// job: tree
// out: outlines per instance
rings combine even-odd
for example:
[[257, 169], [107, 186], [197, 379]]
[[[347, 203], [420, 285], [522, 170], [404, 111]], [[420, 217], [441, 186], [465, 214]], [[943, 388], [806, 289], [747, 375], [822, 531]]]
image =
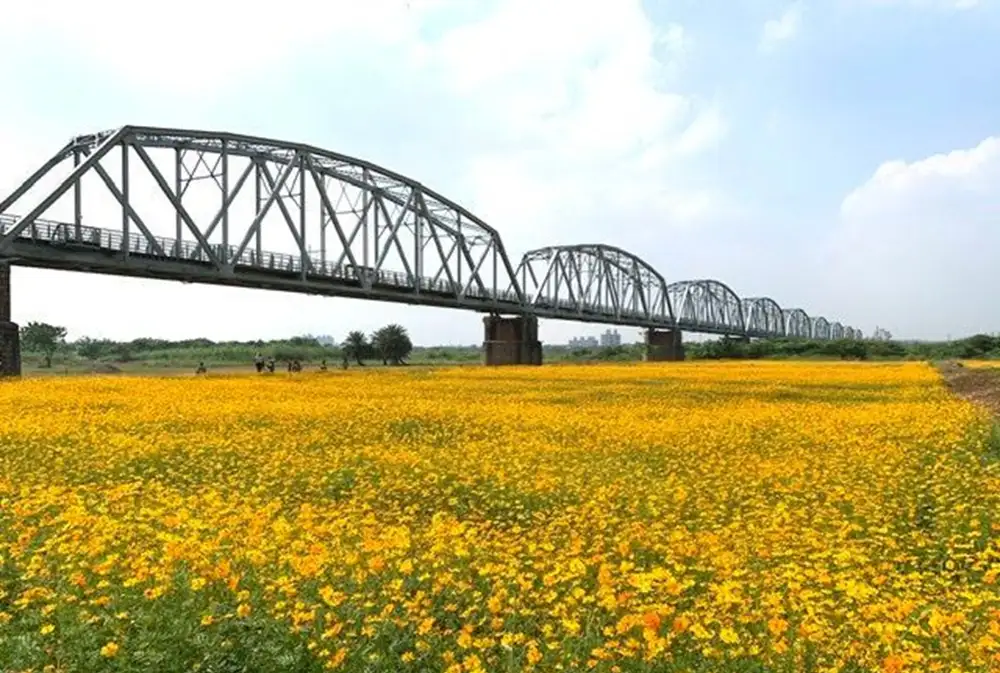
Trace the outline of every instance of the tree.
[[303, 336], [295, 336], [288, 339], [288, 345], [295, 347], [309, 347], [318, 348], [322, 346], [316, 338], [309, 335]]
[[83, 337], [78, 340], [73, 346], [77, 354], [85, 359], [96, 360], [114, 347], [114, 343], [106, 339], [100, 340]]
[[370, 346], [364, 333], [360, 331], [351, 331], [347, 336], [344, 342], [342, 349], [345, 360], [354, 359], [359, 366], [363, 366], [363, 359], [366, 358], [369, 352]]
[[115, 358], [118, 362], [125, 363], [133, 361], [135, 358], [134, 346], [128, 342], [119, 342], [121, 343], [116, 343], [112, 350]]
[[30, 322], [21, 328], [21, 342], [25, 350], [42, 353], [45, 359], [44, 367], [50, 368], [53, 355], [64, 342], [67, 332], [66, 328], [38, 322]]
[[380, 328], [372, 333], [369, 340], [369, 348], [370, 352], [373, 356], [381, 359], [383, 365], [388, 365], [389, 356], [386, 353], [384, 338], [381, 333], [384, 328]]
[[372, 338], [372, 346], [385, 365], [390, 361], [395, 365], [404, 364], [404, 359], [408, 357], [413, 349], [413, 344], [405, 328], [397, 324], [390, 324], [376, 331]]

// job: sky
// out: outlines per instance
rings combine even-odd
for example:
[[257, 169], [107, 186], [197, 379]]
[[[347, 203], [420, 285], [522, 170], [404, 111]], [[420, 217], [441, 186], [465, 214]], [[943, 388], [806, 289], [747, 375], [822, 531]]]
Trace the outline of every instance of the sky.
[[[1000, 331], [1000, 306], [989, 287], [1000, 256], [1000, 6], [998, 0], [713, 0], [365, 0], [284, 0], [281, 11], [253, 11], [244, 4], [207, 0], [177, 0], [140, 13], [116, 0], [83, 3], [39, 0], [6, 6], [1, 24], [0, 198], [75, 135], [128, 124], [230, 131], [301, 142], [373, 161], [419, 181], [467, 208], [496, 229], [514, 263], [529, 248], [570, 243], [606, 243], [635, 252], [669, 280], [719, 278], [744, 297], [765, 296], [871, 333], [878, 325], [900, 338], [934, 339]], [[370, 331], [392, 321], [407, 326], [416, 344], [473, 344], [482, 340], [482, 319], [476, 313], [252, 290], [14, 268], [13, 319], [65, 325], [70, 337], [250, 339]], [[543, 343], [600, 333], [605, 327], [547, 320], [539, 326]], [[35, 203], [18, 203], [8, 213], [23, 213]]]

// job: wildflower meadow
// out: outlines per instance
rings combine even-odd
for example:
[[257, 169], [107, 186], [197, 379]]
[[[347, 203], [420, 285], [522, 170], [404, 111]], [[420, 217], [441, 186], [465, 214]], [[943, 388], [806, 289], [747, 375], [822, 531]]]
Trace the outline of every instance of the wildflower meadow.
[[932, 366], [922, 363], [754, 363], [740, 362], [489, 368], [396, 368], [256, 376], [51, 378], [0, 384], [0, 671], [572, 671], [871, 672], [1000, 670], [1000, 466], [987, 413], [951, 395]]

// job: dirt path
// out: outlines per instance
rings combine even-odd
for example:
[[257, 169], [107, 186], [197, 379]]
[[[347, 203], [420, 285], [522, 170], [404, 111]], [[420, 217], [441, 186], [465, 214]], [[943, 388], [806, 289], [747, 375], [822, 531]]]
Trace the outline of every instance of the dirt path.
[[940, 365], [939, 369], [947, 386], [957, 395], [987, 408], [996, 416], [1000, 417], [1000, 368], [969, 368], [955, 362], [947, 362]]

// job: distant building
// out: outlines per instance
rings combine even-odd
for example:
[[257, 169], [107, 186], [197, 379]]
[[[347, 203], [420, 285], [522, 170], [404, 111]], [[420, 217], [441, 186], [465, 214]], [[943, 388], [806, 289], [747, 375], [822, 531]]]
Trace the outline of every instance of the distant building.
[[327, 335], [321, 335], [315, 337], [316, 341], [325, 346], [336, 346], [336, 340], [333, 336]]
[[617, 329], [614, 330], [608, 329], [600, 336], [600, 347], [615, 347], [621, 345], [621, 336]]
[[581, 348], [614, 347], [622, 345], [622, 339], [618, 330], [608, 329], [598, 337], [590, 336], [582, 336], [569, 339], [568, 346], [575, 348]]

